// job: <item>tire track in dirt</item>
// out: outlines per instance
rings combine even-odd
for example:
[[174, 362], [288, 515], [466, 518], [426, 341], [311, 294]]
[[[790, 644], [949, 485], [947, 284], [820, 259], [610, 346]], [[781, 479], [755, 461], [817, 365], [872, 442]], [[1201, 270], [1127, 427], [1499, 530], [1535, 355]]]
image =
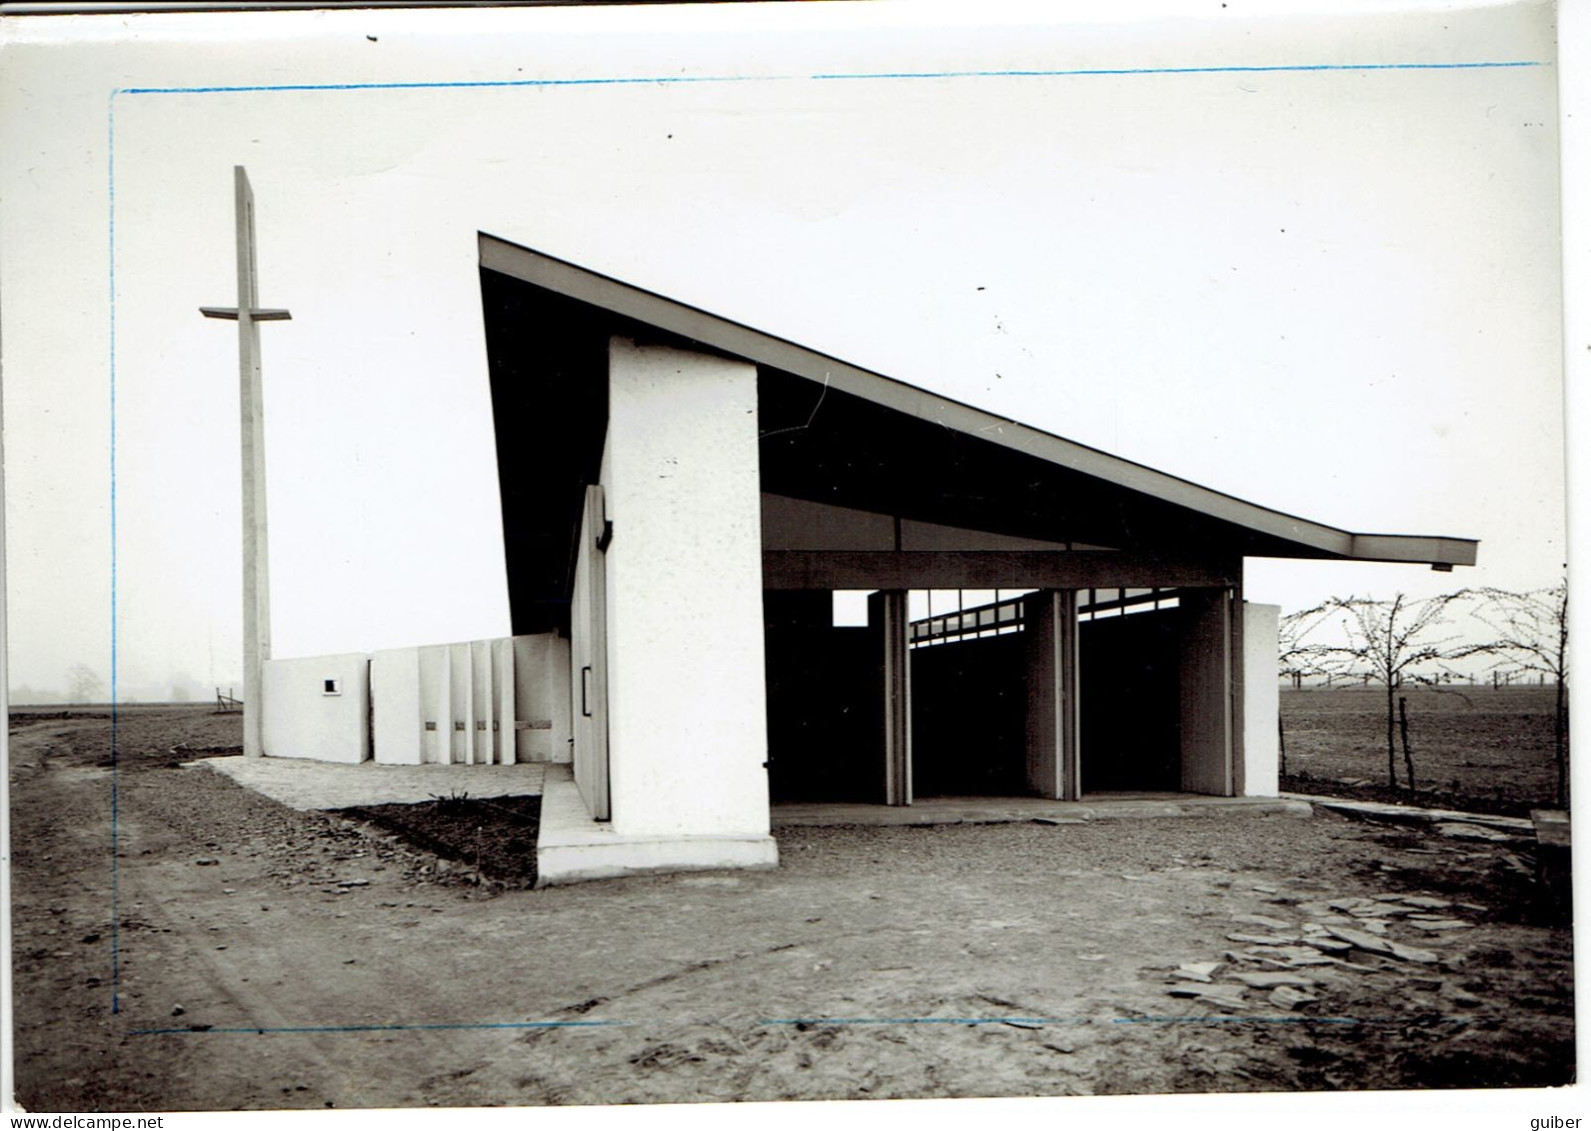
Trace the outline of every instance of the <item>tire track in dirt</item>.
[[[475, 1022], [458, 1016], [447, 967], [395, 947], [384, 948], [379, 957], [380, 1001], [369, 1004], [386, 1010], [401, 1002], [399, 1019], [327, 1016], [328, 1003], [346, 996], [347, 952], [361, 953], [357, 936], [379, 934], [398, 911], [340, 899], [331, 901], [358, 910], [359, 929], [344, 928], [325, 950], [287, 952], [264, 933], [283, 920], [310, 932], [333, 933], [322, 889], [308, 885], [283, 889], [270, 881], [268, 855], [249, 862], [229, 856], [223, 868], [234, 895], [224, 899], [193, 893], [184, 873], [193, 865], [175, 859], [200, 848], [180, 843], [163, 845], [162, 859], [123, 869], [126, 884], [146, 906], [169, 905], [161, 920], [180, 942], [164, 965], [202, 983], [209, 996], [195, 1000], [192, 980], [178, 990], [170, 973], [143, 995], [161, 993], [172, 1001], [205, 1001], [203, 1015], [217, 1020], [197, 1031], [184, 1029], [182, 1022], [149, 1026], [180, 1031], [136, 1036], [135, 1041], [182, 1042], [212, 1062], [264, 1057], [290, 1084], [278, 1094], [258, 1082], [259, 1065], [233, 1083], [234, 1092], [255, 1096], [252, 1106], [383, 1107], [398, 1102], [423, 1103], [428, 1092], [454, 1096], [479, 1066], [501, 1056], [520, 1032], [513, 1020]], [[146, 832], [147, 815], [123, 819], [130, 847], [168, 838]], [[248, 1042], [241, 1055], [193, 1049], [194, 1042]], [[226, 950], [218, 949], [205, 920], [227, 921]], [[382, 1071], [370, 1072], [370, 1056], [380, 1055]], [[236, 790], [231, 782], [216, 782], [217, 789]], [[201, 1010], [188, 1007], [183, 1016], [197, 1018]], [[251, 908], [270, 906], [269, 916]], [[213, 1093], [217, 1081], [204, 1082]]]

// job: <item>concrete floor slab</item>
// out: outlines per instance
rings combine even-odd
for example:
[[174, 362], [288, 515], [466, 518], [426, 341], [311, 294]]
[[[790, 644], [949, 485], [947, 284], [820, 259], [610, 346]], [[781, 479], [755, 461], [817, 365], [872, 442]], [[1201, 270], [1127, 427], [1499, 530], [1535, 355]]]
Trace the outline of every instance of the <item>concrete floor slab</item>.
[[198, 760], [184, 765], [188, 767], [206, 767], [294, 809], [308, 811], [386, 804], [409, 804], [463, 794], [473, 798], [541, 795], [546, 764], [532, 763], [505, 765], [394, 765], [371, 762], [348, 764], [273, 757], [249, 758], [242, 755]]
[[984, 824], [1047, 820], [1065, 823], [1102, 820], [1160, 817], [1221, 817], [1243, 814], [1282, 814], [1307, 817], [1314, 811], [1305, 801], [1280, 798], [1232, 798], [1180, 793], [1097, 794], [1075, 803], [1023, 797], [945, 797], [921, 799], [906, 807], [853, 803], [785, 803], [772, 805], [771, 818], [773, 827], [860, 825]]
[[1534, 835], [1535, 827], [1531, 820], [1487, 814], [1480, 814], [1444, 809], [1434, 809], [1411, 805], [1365, 801], [1333, 797], [1291, 793], [1283, 796], [1335, 811], [1366, 818], [1404, 824], [1433, 824], [1443, 822], [1459, 822], [1484, 826], [1524, 836]]

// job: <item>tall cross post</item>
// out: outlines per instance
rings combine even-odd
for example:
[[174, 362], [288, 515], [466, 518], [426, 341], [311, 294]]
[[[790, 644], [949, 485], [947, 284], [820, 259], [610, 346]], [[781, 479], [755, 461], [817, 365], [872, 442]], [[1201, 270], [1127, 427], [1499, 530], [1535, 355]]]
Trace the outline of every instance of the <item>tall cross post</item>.
[[259, 308], [253, 193], [244, 167], [234, 168], [236, 232], [237, 307], [200, 307], [200, 312], [207, 318], [235, 320], [238, 325], [241, 431], [243, 570], [244, 684], [244, 754], [249, 757], [262, 756], [263, 669], [271, 655], [263, 398], [259, 322], [290, 319], [288, 310]]

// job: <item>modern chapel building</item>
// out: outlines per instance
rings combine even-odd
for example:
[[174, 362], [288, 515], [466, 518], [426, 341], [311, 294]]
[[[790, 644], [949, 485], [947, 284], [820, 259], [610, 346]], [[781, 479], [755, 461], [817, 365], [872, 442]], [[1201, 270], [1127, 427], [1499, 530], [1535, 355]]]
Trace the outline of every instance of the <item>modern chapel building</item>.
[[[1267, 509], [979, 410], [484, 233], [479, 248], [513, 638], [266, 664], [263, 712], [265, 754], [384, 762], [550, 762], [543, 822], [576, 831], [540, 849], [544, 882], [650, 870], [775, 864], [769, 805], [787, 800], [909, 805], [922, 796], [1033, 796], [1070, 801], [1110, 792], [1267, 796], [1277, 793], [1277, 609], [1243, 601], [1243, 561], [1248, 556], [1473, 565], [1477, 543], [1459, 538], [1356, 534]], [[994, 590], [1018, 595], [913, 621], [907, 594], [915, 590]], [[868, 591], [866, 626], [836, 625], [834, 592]]]

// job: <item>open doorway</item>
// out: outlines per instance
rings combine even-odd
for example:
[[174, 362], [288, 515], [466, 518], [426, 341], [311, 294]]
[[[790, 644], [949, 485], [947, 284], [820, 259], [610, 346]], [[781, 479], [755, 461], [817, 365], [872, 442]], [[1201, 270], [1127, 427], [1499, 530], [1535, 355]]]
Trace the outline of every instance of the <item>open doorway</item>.
[[1079, 628], [1079, 677], [1080, 785], [1082, 793], [1179, 791], [1182, 787], [1180, 720], [1180, 609], [1145, 606], [1107, 608], [1100, 602], [1086, 607]]
[[828, 590], [764, 591], [765, 660], [766, 664], [770, 795], [773, 802], [877, 802], [882, 718], [876, 632], [867, 627], [864, 598], [860, 624]]
[[1026, 794], [1027, 663], [1020, 593], [993, 591], [913, 591], [908, 598], [911, 614], [912, 748], [913, 794], [920, 798], [956, 796], [1016, 796]]

